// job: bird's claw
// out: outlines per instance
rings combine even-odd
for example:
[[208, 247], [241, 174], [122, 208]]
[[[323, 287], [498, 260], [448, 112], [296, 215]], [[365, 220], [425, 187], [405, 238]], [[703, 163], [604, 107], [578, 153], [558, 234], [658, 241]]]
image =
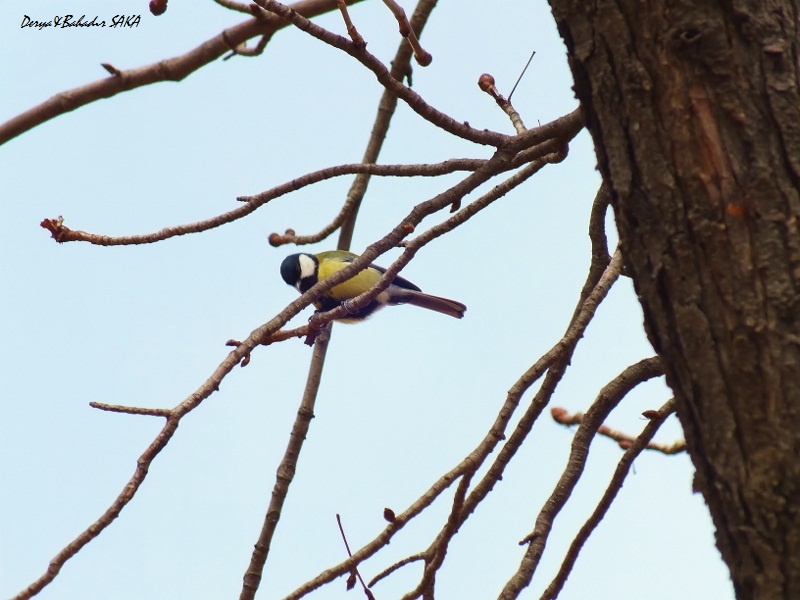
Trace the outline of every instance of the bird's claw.
[[357, 313], [358, 312], [356, 309], [352, 309], [350, 303], [350, 299], [349, 299], [342, 301], [342, 305], [349, 314], [353, 315]]

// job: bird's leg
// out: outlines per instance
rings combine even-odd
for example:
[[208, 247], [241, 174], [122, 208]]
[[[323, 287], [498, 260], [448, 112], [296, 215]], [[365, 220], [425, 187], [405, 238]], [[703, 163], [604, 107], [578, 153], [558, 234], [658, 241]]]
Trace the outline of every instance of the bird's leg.
[[324, 326], [325, 322], [320, 320], [320, 315], [326, 311], [322, 310], [315, 310], [313, 314], [309, 317], [308, 322], [309, 329], [320, 329]]

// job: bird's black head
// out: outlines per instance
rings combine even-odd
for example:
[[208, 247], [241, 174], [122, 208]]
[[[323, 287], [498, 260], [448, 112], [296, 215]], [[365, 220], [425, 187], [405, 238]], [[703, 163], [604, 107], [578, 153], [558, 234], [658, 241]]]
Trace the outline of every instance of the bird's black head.
[[302, 253], [288, 256], [284, 259], [281, 265], [280, 270], [282, 278], [287, 284], [292, 286], [302, 293], [314, 285], [317, 281], [318, 259], [310, 254]]
[[286, 257], [282, 262], [280, 268], [280, 272], [283, 279], [288, 285], [295, 286], [300, 278], [300, 271], [299, 254], [295, 254]]

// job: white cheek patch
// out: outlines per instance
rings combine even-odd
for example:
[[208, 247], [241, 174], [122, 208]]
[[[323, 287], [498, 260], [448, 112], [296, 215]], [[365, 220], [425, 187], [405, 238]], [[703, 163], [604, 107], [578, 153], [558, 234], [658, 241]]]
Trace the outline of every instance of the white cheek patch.
[[301, 281], [315, 276], [316, 268], [316, 263], [313, 258], [306, 254], [299, 254], [298, 260], [300, 267], [300, 281], [296, 282], [296, 287], [299, 287]]

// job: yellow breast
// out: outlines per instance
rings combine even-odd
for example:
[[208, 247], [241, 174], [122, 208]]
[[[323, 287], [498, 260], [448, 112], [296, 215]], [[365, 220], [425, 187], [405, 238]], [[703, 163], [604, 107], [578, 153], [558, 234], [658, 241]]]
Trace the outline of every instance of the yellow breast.
[[[379, 281], [381, 273], [375, 269], [369, 267], [353, 277], [334, 287], [325, 295], [337, 301], [341, 301], [355, 297], [367, 291]], [[352, 263], [347, 261], [320, 257], [320, 261], [318, 273], [318, 279], [322, 281]]]

